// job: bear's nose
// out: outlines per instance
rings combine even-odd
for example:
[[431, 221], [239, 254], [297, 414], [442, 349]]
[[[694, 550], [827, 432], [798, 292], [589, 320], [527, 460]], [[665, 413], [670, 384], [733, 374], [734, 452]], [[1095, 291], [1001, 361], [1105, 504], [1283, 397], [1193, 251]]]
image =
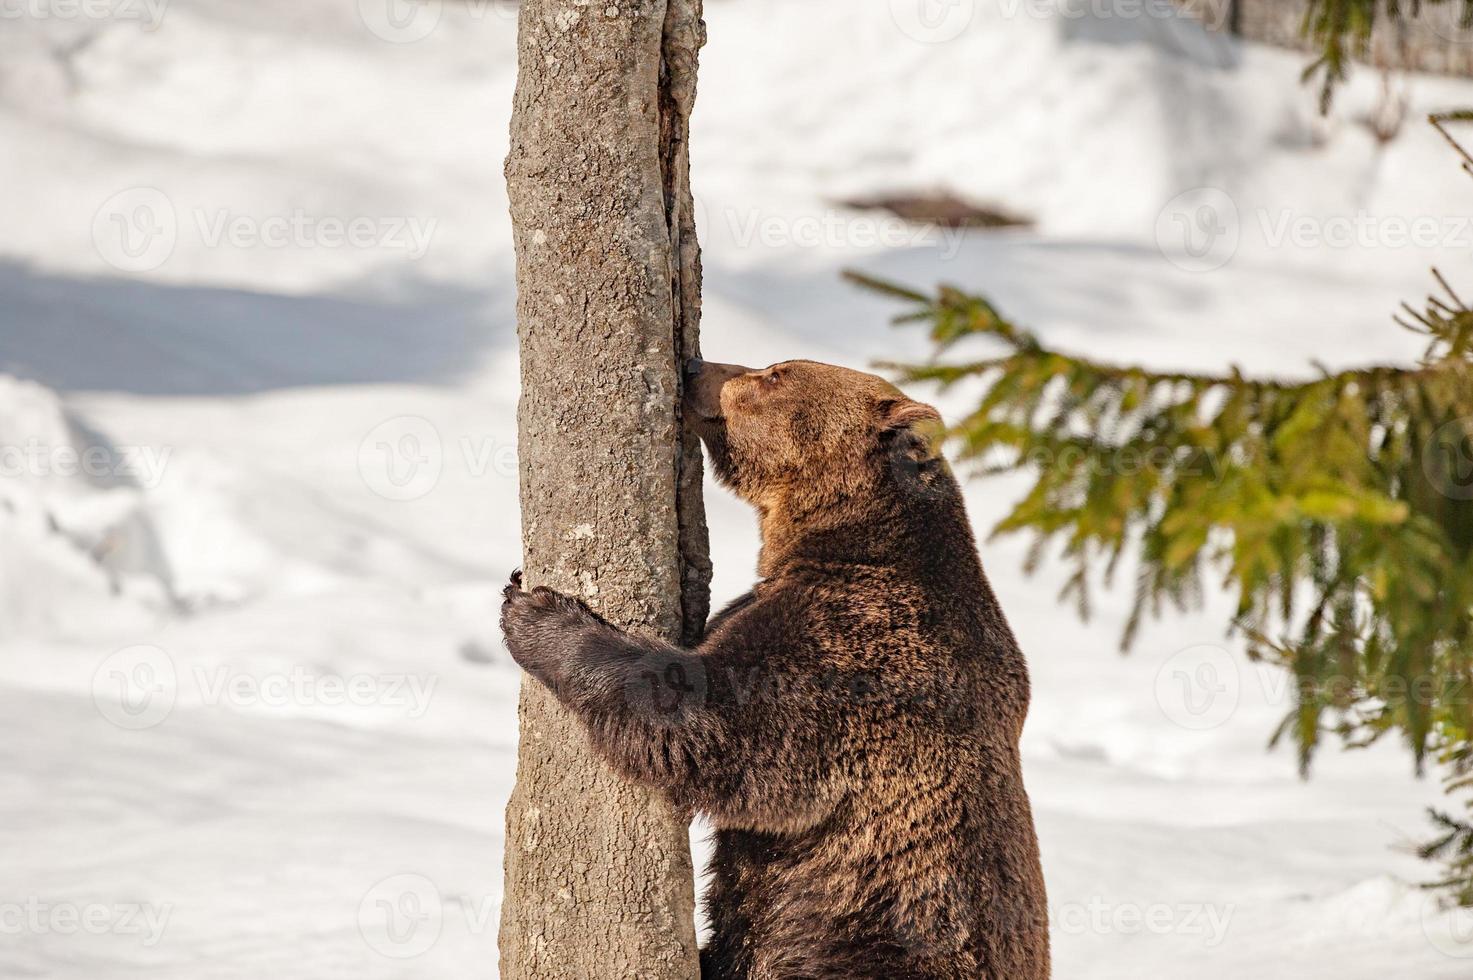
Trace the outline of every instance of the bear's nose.
[[685, 402], [688, 408], [697, 416], [704, 419], [718, 419], [722, 413], [720, 398], [722, 386], [731, 379], [752, 372], [749, 368], [736, 365], [707, 362], [699, 358], [692, 358], [686, 362]]

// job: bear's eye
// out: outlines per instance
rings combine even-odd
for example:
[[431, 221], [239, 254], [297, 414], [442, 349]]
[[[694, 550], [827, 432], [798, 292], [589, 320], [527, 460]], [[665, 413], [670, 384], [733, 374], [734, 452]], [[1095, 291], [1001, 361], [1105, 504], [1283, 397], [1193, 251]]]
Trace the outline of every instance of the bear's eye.
[[780, 380], [780, 372], [774, 370], [769, 372], [763, 376], [763, 382], [765, 385], [772, 386], [777, 384]]

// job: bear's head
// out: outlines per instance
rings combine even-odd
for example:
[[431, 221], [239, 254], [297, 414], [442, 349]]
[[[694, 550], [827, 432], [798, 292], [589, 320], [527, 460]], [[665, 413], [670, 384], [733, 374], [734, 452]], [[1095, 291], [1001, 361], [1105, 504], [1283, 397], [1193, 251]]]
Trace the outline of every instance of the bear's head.
[[846, 368], [796, 359], [760, 369], [698, 361], [687, 364], [686, 412], [706, 446], [719, 481], [764, 512], [777, 509], [791, 518], [857, 501], [891, 500], [935, 491], [945, 468], [939, 452], [942, 419], [935, 409], [911, 399], [883, 378]]

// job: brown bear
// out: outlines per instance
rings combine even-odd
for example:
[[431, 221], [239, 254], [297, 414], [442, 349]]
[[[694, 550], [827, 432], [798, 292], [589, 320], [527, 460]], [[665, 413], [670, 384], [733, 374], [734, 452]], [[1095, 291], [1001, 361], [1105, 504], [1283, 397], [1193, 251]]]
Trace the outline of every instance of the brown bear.
[[515, 576], [501, 614], [511, 654], [583, 721], [596, 748], [625, 777], [659, 788], [684, 812], [707, 814], [717, 833], [706, 904], [712, 935], [700, 958], [704, 980], [1037, 980], [1050, 975], [1044, 880], [1017, 747], [1030, 695], [1025, 661], [982, 569], [957, 482], [935, 448], [940, 417], [879, 377], [815, 362], [791, 361], [760, 370], [693, 361], [685, 400], [720, 480], [759, 510], [762, 541], [757, 585], [711, 620], [706, 638], [694, 651], [622, 632], [575, 600], [544, 588], [524, 592]]

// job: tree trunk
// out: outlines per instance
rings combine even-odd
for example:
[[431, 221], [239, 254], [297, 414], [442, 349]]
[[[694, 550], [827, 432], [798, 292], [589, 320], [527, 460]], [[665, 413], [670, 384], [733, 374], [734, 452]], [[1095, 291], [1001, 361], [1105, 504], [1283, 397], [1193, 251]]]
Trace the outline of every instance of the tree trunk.
[[[688, 178], [688, 121], [703, 30], [699, 0], [522, 0], [519, 64], [507, 175], [516, 246], [522, 391], [518, 413], [525, 580], [581, 597], [609, 620], [686, 644], [697, 642], [707, 615], [710, 571], [702, 506], [699, 446], [679, 419], [683, 363], [697, 354], [700, 272]], [[583, 733], [544, 689], [527, 679], [522, 690], [517, 783], [506, 812], [505, 896], [499, 936], [502, 980], [696, 978], [699, 972], [694, 929], [694, 888], [686, 825], [660, 797], [615, 777], [590, 752]]]

